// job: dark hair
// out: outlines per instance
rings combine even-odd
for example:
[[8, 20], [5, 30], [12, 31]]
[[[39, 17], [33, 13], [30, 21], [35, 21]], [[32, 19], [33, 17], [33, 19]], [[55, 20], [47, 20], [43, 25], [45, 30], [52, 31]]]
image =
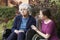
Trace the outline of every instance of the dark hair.
[[55, 21], [53, 15], [52, 17], [50, 9], [44, 8], [46, 9], [41, 9], [43, 15], [47, 16], [49, 19], [53, 20], [54, 24], [55, 22], [55, 24], [57, 28], [57, 25]]
[[52, 17], [51, 12], [49, 9], [45, 8], [43, 9], [41, 9], [43, 15], [47, 16], [50, 20], [51, 19], [51, 15]]

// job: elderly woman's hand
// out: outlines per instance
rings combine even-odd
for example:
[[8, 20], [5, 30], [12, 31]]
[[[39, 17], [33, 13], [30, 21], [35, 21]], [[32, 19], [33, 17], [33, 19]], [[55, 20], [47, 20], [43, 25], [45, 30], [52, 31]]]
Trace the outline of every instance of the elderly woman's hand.
[[17, 35], [19, 32], [18, 30], [14, 30], [14, 31]]
[[19, 30], [19, 32], [24, 32], [24, 30]]
[[31, 28], [36, 31], [39, 30], [33, 25], [32, 24]]

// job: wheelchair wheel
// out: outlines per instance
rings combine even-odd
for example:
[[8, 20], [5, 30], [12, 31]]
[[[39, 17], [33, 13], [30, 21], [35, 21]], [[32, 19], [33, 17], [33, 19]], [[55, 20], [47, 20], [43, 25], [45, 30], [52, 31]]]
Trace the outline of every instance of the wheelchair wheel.
[[32, 39], [33, 40], [40, 40], [40, 38], [38, 34], [35, 34]]
[[43, 37], [38, 35], [39, 34], [35, 34], [32, 39], [33, 40], [49, 40], [44, 38]]

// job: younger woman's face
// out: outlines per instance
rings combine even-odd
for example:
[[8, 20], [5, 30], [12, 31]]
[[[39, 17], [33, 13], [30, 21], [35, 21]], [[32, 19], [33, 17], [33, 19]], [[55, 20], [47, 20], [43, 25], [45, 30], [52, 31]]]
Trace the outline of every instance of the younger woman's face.
[[45, 17], [40, 9], [39, 15], [39, 19], [43, 20], [47, 17], [46, 16]]

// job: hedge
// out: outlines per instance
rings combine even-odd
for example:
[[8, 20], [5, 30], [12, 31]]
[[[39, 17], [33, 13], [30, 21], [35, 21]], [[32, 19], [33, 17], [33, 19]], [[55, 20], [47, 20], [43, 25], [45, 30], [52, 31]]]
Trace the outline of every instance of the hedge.
[[0, 7], [0, 20], [3, 20], [7, 18], [8, 19], [10, 19], [14, 17], [15, 15], [15, 11], [17, 10], [13, 7]]

